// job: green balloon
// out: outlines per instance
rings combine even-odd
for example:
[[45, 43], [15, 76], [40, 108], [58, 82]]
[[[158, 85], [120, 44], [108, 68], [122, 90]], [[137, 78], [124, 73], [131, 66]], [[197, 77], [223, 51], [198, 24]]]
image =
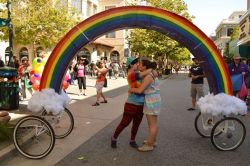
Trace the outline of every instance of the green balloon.
[[33, 58], [35, 59], [32, 61], [32, 66], [34, 69], [37, 64], [37, 58]]

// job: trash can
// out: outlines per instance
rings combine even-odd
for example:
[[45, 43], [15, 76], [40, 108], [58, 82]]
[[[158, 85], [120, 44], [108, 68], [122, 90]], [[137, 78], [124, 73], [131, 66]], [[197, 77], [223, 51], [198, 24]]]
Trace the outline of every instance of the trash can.
[[17, 109], [19, 106], [19, 89], [17, 75], [18, 77], [17, 70], [17, 69], [10, 67], [1, 67], [0, 70], [0, 110], [6, 110]]

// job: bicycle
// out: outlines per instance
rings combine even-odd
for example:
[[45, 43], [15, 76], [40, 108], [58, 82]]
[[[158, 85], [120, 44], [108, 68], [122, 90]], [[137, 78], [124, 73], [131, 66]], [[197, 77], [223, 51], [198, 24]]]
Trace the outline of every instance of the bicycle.
[[210, 138], [211, 136], [211, 132], [213, 127], [217, 121], [218, 121], [223, 117], [218, 116], [214, 116], [211, 114], [201, 114], [201, 112], [199, 112], [196, 117], [194, 122], [195, 128], [195, 129], [199, 135], [205, 138]]
[[222, 115], [214, 116], [210, 114], [203, 114], [199, 112], [195, 119], [195, 128], [198, 134], [203, 137], [208, 138], [210, 138], [212, 143], [215, 147], [217, 149], [221, 151], [229, 151], [237, 149], [244, 141], [246, 134], [246, 130], [245, 126], [240, 119], [234, 117]]
[[13, 136], [14, 144], [17, 150], [24, 156], [31, 159], [40, 159], [46, 156], [53, 150], [55, 143], [55, 139], [59, 139], [64, 138], [69, 135], [72, 131], [74, 127], [74, 119], [70, 111], [66, 108], [63, 109], [65, 110], [56, 115], [52, 115], [46, 112], [45, 108], [41, 111], [41, 115], [37, 116], [35, 115], [27, 116], [23, 118], [18, 121], [14, 128]]
[[246, 134], [246, 130], [245, 126], [242, 122], [242, 121], [237, 118], [233, 117], [224, 117], [224, 118], [217, 122], [212, 129], [211, 134], [211, 141], [212, 143], [216, 148], [217, 149], [221, 151], [229, 151], [237, 149], [244, 141]]

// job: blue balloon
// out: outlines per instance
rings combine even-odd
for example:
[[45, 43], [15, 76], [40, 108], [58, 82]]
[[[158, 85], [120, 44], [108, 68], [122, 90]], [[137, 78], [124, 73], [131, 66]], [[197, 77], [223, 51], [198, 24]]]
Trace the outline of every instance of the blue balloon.
[[242, 83], [242, 74], [237, 74], [235, 75], [231, 75], [231, 80], [233, 88], [233, 91], [239, 91], [241, 87]]

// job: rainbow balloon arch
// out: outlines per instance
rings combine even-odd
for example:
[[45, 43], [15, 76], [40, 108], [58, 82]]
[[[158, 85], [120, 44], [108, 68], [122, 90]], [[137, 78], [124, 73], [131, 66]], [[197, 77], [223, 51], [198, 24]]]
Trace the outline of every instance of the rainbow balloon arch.
[[217, 94], [221, 92], [232, 95], [232, 86], [229, 73], [227, 67], [222, 57], [213, 42], [197, 27], [191, 22], [185, 18], [169, 11], [152, 7], [144, 6], [127, 6], [115, 8], [101, 12], [83, 21], [74, 27], [61, 39], [52, 52], [44, 68], [44, 69], [40, 84], [40, 90], [52, 88], [57, 92], [60, 92], [62, 84], [63, 78], [70, 62], [81, 48], [92, 41], [108, 32], [128, 28], [141, 28], [155, 30], [177, 41], [188, 49], [198, 60], [203, 61], [202, 65], [206, 74], [206, 75], [211, 93]]

